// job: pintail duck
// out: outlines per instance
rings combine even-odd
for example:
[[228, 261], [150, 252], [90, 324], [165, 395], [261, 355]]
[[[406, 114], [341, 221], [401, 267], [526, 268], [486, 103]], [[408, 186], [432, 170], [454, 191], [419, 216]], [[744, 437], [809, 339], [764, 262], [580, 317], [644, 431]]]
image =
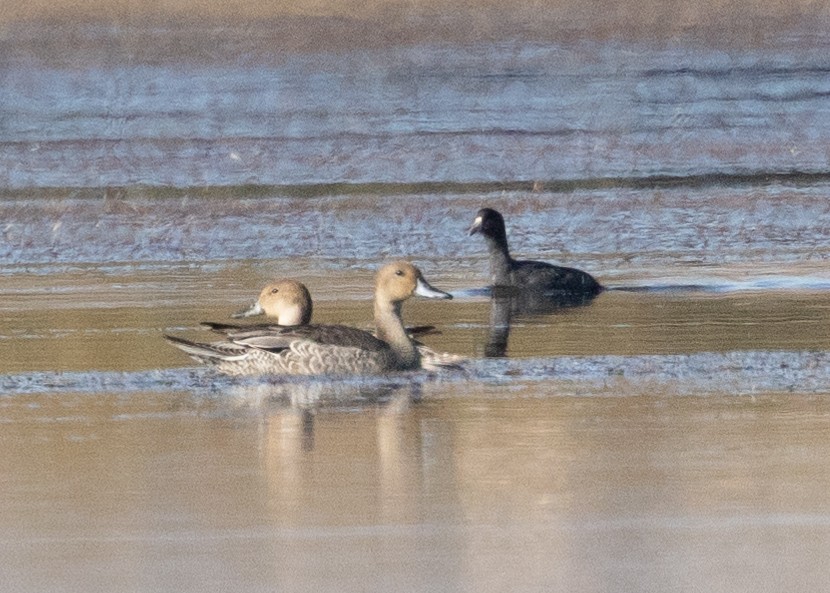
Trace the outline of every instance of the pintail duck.
[[431, 298], [450, 299], [451, 295], [430, 286], [416, 267], [402, 261], [386, 265], [377, 273], [374, 303], [376, 335], [359, 329], [340, 325], [302, 324], [291, 326], [283, 325], [289, 321], [309, 321], [311, 314], [311, 299], [307, 290], [299, 290], [294, 286], [288, 290], [272, 291], [276, 284], [264, 288], [257, 304], [237, 316], [247, 316], [262, 313], [277, 318], [277, 324], [264, 324], [249, 326], [215, 323], [205, 325], [225, 335], [227, 340], [209, 344], [194, 342], [165, 334], [164, 338], [200, 362], [214, 366], [222, 373], [232, 375], [282, 374], [301, 375], [338, 375], [375, 374], [428, 367], [428, 360], [407, 333], [400, 315], [402, 303], [415, 294]]
[[[305, 285], [300, 282], [288, 279], [276, 281], [268, 284], [263, 288], [257, 300], [251, 307], [231, 315], [234, 319], [262, 315], [273, 318], [276, 325], [289, 326], [305, 325], [311, 322], [313, 307], [310, 293]], [[241, 327], [243, 326], [232, 325], [228, 327]]]
[[[213, 322], [203, 322], [202, 325], [224, 335], [227, 340], [232, 340], [248, 336], [252, 332], [257, 331], [266, 333], [275, 326], [292, 326], [305, 325], [311, 322], [313, 305], [310, 293], [305, 285], [295, 280], [280, 280], [266, 285], [253, 305], [246, 309], [233, 314], [232, 318], [244, 318], [263, 315], [275, 321], [256, 325]], [[460, 363], [465, 360], [462, 356], [433, 350], [425, 345], [416, 338], [436, 332], [436, 328], [430, 325], [405, 327], [407, 333], [413, 340], [420, 355], [421, 368], [428, 371], [453, 370], [461, 370]]]
[[540, 293], [553, 297], [558, 297], [570, 295], [595, 296], [604, 289], [590, 274], [574, 268], [564, 267], [538, 261], [516, 261], [510, 256], [503, 217], [498, 211], [488, 208], [482, 208], [477, 213], [474, 221], [469, 230], [469, 235], [480, 234], [486, 239], [489, 251], [492, 282], [495, 287], [508, 287], [524, 292]]

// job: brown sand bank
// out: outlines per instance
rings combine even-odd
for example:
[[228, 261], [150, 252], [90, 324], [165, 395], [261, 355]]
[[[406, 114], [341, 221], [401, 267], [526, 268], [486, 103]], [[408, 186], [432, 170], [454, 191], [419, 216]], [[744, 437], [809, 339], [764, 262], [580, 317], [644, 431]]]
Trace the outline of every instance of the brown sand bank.
[[[62, 30], [68, 35], [78, 25], [93, 23], [148, 30], [162, 25], [168, 32], [208, 28], [233, 30], [240, 43], [265, 44], [272, 48], [306, 50], [311, 48], [334, 49], [344, 46], [372, 46], [431, 41], [467, 41], [518, 38], [564, 41], [588, 37], [605, 38], [610, 37], [659, 39], [680, 38], [727, 44], [768, 43], [796, 30], [802, 36], [821, 35], [830, 19], [830, 3], [801, 0], [786, 2], [779, 0], [625, 0], [611, 3], [604, 0], [561, 0], [557, 2], [485, 0], [410, 0], [404, 3], [381, 0], [307, 0], [298, 2], [279, 0], [256, 2], [233, 0], [214, 2], [206, 0], [63, 0], [7, 0], [0, 14], [0, 35], [7, 40], [20, 34], [19, 24]], [[44, 35], [38, 41], [49, 44]]]

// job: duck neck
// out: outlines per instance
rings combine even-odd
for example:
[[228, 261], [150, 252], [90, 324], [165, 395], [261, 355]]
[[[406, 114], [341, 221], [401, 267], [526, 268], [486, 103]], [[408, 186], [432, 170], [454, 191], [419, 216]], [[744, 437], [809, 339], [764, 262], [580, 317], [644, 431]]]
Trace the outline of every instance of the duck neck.
[[278, 324], [286, 326], [296, 326], [308, 324], [310, 321], [311, 316], [310, 311], [299, 305], [291, 305], [283, 310], [279, 316]]
[[511, 285], [510, 276], [510, 269], [511, 259], [509, 253], [506, 236], [501, 235], [487, 237], [487, 244], [489, 252], [491, 279], [493, 285], [500, 286], [506, 286]]
[[414, 367], [418, 365], [419, 356], [415, 345], [407, 334], [401, 316], [401, 302], [383, 302], [376, 300], [374, 310], [377, 337], [390, 345], [404, 367]]

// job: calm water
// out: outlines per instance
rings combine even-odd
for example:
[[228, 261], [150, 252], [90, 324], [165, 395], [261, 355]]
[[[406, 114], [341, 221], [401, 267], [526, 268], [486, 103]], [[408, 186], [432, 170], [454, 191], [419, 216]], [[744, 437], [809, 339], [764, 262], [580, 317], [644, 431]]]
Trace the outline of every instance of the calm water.
[[[830, 439], [830, 214], [828, 165], [830, 61], [826, 39], [782, 38], [775, 48], [719, 51], [686, 45], [609, 42], [421, 45], [324, 53], [235, 53], [220, 43], [211, 53], [131, 60], [118, 30], [83, 29], [78, 35], [115, 51], [72, 55], [39, 54], [38, 28], [4, 32], [0, 74], [0, 454], [0, 580], [15, 591], [425, 591], [746, 591], [820, 591], [830, 579]], [[454, 294], [454, 301], [407, 303], [406, 322], [439, 326], [428, 345], [470, 357], [463, 373], [354, 380], [231, 380], [214, 376], [160, 340], [163, 331], [202, 338], [201, 319], [221, 320], [248, 303], [272, 277], [298, 277], [311, 287], [317, 321], [371, 325], [371, 278], [380, 262], [402, 257], [414, 260], [433, 284]], [[611, 288], [586, 307], [526, 312], [489, 300], [484, 245], [465, 231], [484, 203], [504, 212], [514, 254], [585, 268]]]
[[140, 184], [191, 187], [253, 184], [289, 186], [328, 183], [414, 183], [550, 181], [728, 174], [761, 175], [794, 171], [827, 174], [830, 127], [830, 41], [826, 38], [781, 38], [776, 48], [723, 51], [685, 45], [585, 41], [568, 44], [533, 44], [520, 41], [477, 45], [423, 45], [309, 54], [274, 51], [252, 62], [249, 53], [237, 53], [234, 30], [225, 37], [206, 30], [204, 44], [213, 50], [199, 59], [173, 53], [137, 61], [142, 32], [89, 28], [77, 31], [74, 46], [99, 43], [104, 49], [92, 58], [68, 47], [59, 55], [43, 55], [42, 44], [54, 31], [23, 27], [5, 34], [0, 93], [0, 185], [11, 188], [112, 186]]

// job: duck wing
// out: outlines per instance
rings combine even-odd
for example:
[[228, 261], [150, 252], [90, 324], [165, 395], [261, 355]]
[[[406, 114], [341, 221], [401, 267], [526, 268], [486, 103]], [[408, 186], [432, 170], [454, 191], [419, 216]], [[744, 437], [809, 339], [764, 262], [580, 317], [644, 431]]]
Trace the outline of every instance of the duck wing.
[[312, 324], [300, 326], [272, 326], [248, 328], [226, 332], [227, 337], [235, 344], [273, 351], [289, 348], [298, 341], [310, 342], [318, 346], [327, 347], [339, 347], [354, 348], [369, 352], [378, 352], [388, 350], [389, 346], [368, 332], [355, 328], [339, 325], [321, 325]]
[[[215, 332], [222, 334], [231, 339], [249, 337], [256, 334], [273, 334], [284, 335], [286, 330], [296, 329], [301, 326], [283, 326], [275, 324], [266, 323], [256, 324], [240, 324], [216, 322], [201, 322], [200, 325]], [[433, 325], [421, 325], [419, 326], [407, 326], [405, 329], [408, 335], [412, 338], [442, 333]], [[339, 327], [351, 330], [354, 328], [348, 328], [344, 326], [330, 326], [324, 327]], [[363, 331], [355, 329], [354, 331]], [[330, 335], [334, 336], [334, 332]]]
[[429, 335], [441, 334], [441, 331], [436, 328], [436, 326], [430, 325], [422, 325], [420, 326], [406, 326], [405, 329], [406, 333], [412, 338]]
[[265, 332], [271, 330], [278, 330], [284, 328], [293, 326], [283, 326], [272, 323], [258, 323], [254, 324], [234, 323], [211, 322], [203, 321], [200, 325], [215, 332], [228, 335], [238, 332], [259, 331]]

